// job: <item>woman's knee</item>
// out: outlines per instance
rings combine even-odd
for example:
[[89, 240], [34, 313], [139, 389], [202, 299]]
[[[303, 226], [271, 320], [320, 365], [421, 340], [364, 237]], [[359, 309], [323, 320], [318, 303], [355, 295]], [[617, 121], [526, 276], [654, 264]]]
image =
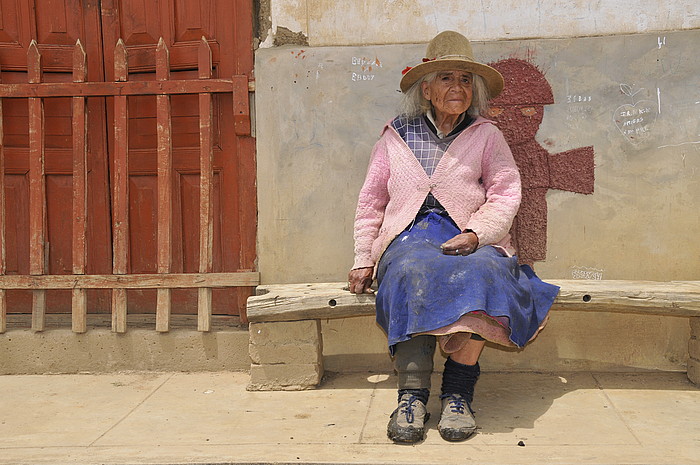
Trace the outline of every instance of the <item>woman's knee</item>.
[[394, 358], [394, 366], [399, 378], [399, 389], [415, 389], [430, 388], [430, 379], [433, 369], [433, 359], [436, 346], [436, 337], [428, 335], [422, 335], [413, 337], [406, 341], [396, 344]]

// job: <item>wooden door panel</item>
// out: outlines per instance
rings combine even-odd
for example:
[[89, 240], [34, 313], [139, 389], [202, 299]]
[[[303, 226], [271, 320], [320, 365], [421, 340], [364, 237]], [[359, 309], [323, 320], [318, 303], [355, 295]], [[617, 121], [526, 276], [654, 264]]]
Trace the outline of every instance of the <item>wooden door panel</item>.
[[29, 4], [20, 0], [0, 0], [0, 51], [2, 55], [2, 61], [1, 63], [3, 70], [14, 69], [26, 69], [27, 60], [26, 55], [26, 47], [31, 37], [29, 25], [30, 23]]
[[[72, 110], [70, 98], [46, 98], [44, 102], [45, 126], [45, 148], [64, 148], [70, 150], [72, 146], [72, 139], [71, 118]], [[29, 147], [29, 124], [27, 99], [3, 99], [3, 127], [4, 135], [3, 140], [6, 147]], [[11, 72], [2, 74], [3, 83], [27, 83], [26, 73]], [[71, 79], [69, 75], [50, 73], [45, 75], [44, 82], [64, 82]]]
[[[130, 81], [155, 80], [155, 48], [161, 36], [169, 49], [170, 79], [198, 79], [198, 48], [202, 36], [206, 37], [212, 49], [213, 77], [229, 78], [235, 74], [251, 74], [252, 66], [250, 2], [238, 0], [225, 2], [210, 0], [195, 1], [187, 0], [111, 0], [103, 3], [103, 40], [108, 50], [121, 37], [126, 46]], [[213, 264], [215, 272], [254, 270], [256, 212], [254, 147], [252, 137], [236, 137], [233, 129], [233, 111], [231, 94], [214, 96], [214, 159], [215, 185], [213, 197], [215, 215]], [[156, 273], [157, 229], [157, 132], [155, 96], [129, 97], [129, 199], [130, 219], [128, 272], [133, 273]], [[174, 180], [172, 272], [198, 272], [199, 262], [199, 108], [197, 95], [173, 95], [171, 99], [171, 118]], [[215, 291], [214, 308], [215, 313], [240, 314], [251, 288]], [[155, 307], [155, 292], [129, 291], [129, 312], [153, 312]], [[172, 312], [196, 313], [197, 291], [174, 290]], [[113, 74], [110, 53], [105, 52], [107, 81]], [[108, 98], [110, 116], [112, 112], [112, 100]]]
[[29, 211], [28, 198], [29, 200], [28, 180], [26, 174], [5, 174], [5, 185], [6, 221], [5, 225], [6, 255], [6, 268], [7, 274], [28, 274], [29, 270], [29, 237], [28, 233], [29, 223], [28, 219]]
[[72, 175], [46, 175], [47, 219], [48, 246], [50, 259], [48, 265], [47, 274], [72, 274], [72, 245], [70, 235], [65, 233], [72, 231]]
[[0, 42], [6, 44], [19, 43], [20, 39], [20, 16], [19, 11], [20, 9], [19, 0], [0, 0]]
[[[200, 182], [198, 174], [179, 173], [178, 180], [180, 191], [179, 201], [181, 202], [175, 212], [175, 223], [181, 226], [174, 231], [174, 242], [179, 245], [173, 252], [174, 261], [178, 267], [175, 272], [193, 273], [198, 272], [199, 264], [199, 249], [197, 240], [199, 235], [199, 230], [196, 219], [200, 216], [199, 194]], [[221, 215], [215, 215], [213, 227], [213, 272], [222, 272], [221, 261]], [[220, 195], [220, 177], [216, 172], [213, 181], [213, 210], [218, 213], [220, 209], [219, 201]], [[189, 219], [184, 221], [179, 216], [185, 216]]]
[[[222, 20], [234, 22], [235, 18], [231, 14], [234, 3], [249, 3], [238, 0], [230, 0], [225, 2], [213, 0], [102, 0], [104, 43], [111, 48], [120, 37], [127, 47], [129, 68], [132, 72], [155, 71], [155, 48], [161, 36], [170, 50], [171, 69], [196, 69], [198, 61], [197, 51], [201, 37], [206, 37], [211, 42], [213, 61], [218, 62], [220, 52]], [[108, 80], [113, 80], [113, 58], [106, 54], [105, 59]], [[252, 23], [251, 6], [244, 20]], [[236, 46], [234, 42], [227, 43], [229, 51], [233, 51]], [[248, 39], [247, 48], [252, 42], [252, 35]], [[252, 70], [252, 65], [247, 71]]]
[[131, 273], [155, 273], [157, 269], [156, 227], [157, 223], [157, 197], [156, 178], [151, 175], [131, 175], [129, 179], [129, 223], [130, 227], [129, 254], [129, 269]]
[[[132, 273], [156, 273], [157, 197], [156, 178], [152, 175], [130, 175], [130, 190], [129, 219], [132, 231], [130, 245], [130, 268]], [[174, 222], [177, 226], [173, 232], [173, 273], [197, 273], [199, 265], [199, 249], [197, 240], [199, 236], [199, 174], [182, 174], [177, 172], [174, 184], [179, 192], [174, 205]], [[220, 215], [214, 216], [213, 238], [213, 272], [221, 272], [221, 250]], [[214, 211], [219, 211], [219, 175], [214, 175]]]
[[[42, 58], [43, 82], [71, 82], [74, 46], [79, 38], [87, 54], [88, 80], [101, 82], [104, 78], [99, 9], [95, 2], [79, 0], [0, 0], [0, 61], [3, 83], [27, 83], [27, 51], [31, 41], [36, 40]], [[48, 265], [45, 273], [64, 274], [72, 273], [72, 125], [72, 103], [70, 98], [44, 98], [44, 140]], [[8, 274], [29, 272], [28, 169], [29, 140], [28, 99], [3, 99], [3, 123], [6, 158], [7, 208], [9, 215], [7, 221]], [[98, 274], [111, 272], [111, 229], [107, 172], [105, 104], [103, 98], [89, 98], [87, 103], [88, 119], [88, 234], [87, 241], [88, 255], [87, 272]], [[49, 291], [47, 295], [47, 311], [52, 312], [71, 312], [70, 292]], [[8, 308], [15, 312], [29, 312], [31, 308], [31, 293], [25, 292], [8, 292]], [[109, 311], [109, 300], [104, 298], [105, 291], [89, 292], [90, 311]]]
[[212, 31], [215, 31], [215, 19], [216, 9], [212, 7], [211, 2], [193, 2], [185, 0], [176, 0], [173, 5], [174, 11], [174, 17], [172, 22], [174, 31], [174, 42], [198, 41], [202, 36], [207, 37], [213, 37]]
[[[199, 149], [199, 128], [198, 95], [173, 95], [171, 99], [171, 109], [172, 145], [175, 150], [186, 148]], [[152, 96], [136, 96], [130, 98], [128, 104], [129, 118], [129, 150], [149, 149], [157, 150], [156, 117], [156, 98]], [[214, 118], [213, 143], [218, 146], [218, 119]], [[218, 114], [218, 106], [215, 98], [214, 113]], [[172, 73], [179, 78], [187, 79], [178, 73]]]
[[124, 41], [127, 46], [146, 45], [157, 44], [162, 32], [165, 28], [162, 22], [162, 15], [160, 11], [161, 5], [156, 2], [141, 0], [135, 0], [125, 1], [123, 0], [119, 2], [118, 15], [118, 21], [120, 26], [119, 35]]
[[72, 54], [72, 48], [78, 39], [82, 36], [84, 13], [83, 1], [79, 0], [34, 0], [34, 26], [36, 31], [33, 35], [39, 44], [49, 44], [54, 48], [60, 45], [65, 46]]
[[[27, 61], [26, 54], [27, 47], [32, 39], [37, 41], [45, 70], [53, 72], [70, 72], [72, 68], [72, 60], [73, 47], [79, 38], [82, 42], [89, 57], [101, 54], [101, 40], [99, 22], [99, 13], [94, 3], [81, 0], [0, 0], [0, 52], [3, 69], [25, 70]], [[92, 73], [102, 72], [101, 65], [99, 71], [96, 66]]]

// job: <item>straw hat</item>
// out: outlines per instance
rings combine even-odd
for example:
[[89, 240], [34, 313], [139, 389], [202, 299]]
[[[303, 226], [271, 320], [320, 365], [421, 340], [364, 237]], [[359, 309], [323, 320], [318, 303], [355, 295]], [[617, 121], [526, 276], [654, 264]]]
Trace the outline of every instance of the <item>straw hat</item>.
[[400, 84], [401, 91], [406, 92], [422, 77], [432, 72], [450, 70], [462, 70], [474, 73], [483, 77], [486, 82], [491, 98], [495, 97], [502, 91], [504, 84], [503, 76], [495, 69], [487, 65], [475, 61], [469, 40], [459, 33], [452, 31], [444, 31], [431, 40], [427, 48], [426, 56], [420, 64], [405, 69]]

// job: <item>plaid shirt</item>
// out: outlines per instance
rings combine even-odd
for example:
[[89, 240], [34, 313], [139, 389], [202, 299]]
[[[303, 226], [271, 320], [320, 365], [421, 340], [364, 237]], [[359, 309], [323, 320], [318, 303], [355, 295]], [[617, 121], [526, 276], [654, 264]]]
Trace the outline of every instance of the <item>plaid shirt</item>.
[[[457, 125], [450, 134], [444, 137], [440, 137], [433, 121], [432, 115], [428, 114], [410, 120], [401, 116], [394, 119], [391, 124], [412, 151], [428, 176], [432, 175], [442, 156], [461, 131], [470, 125], [473, 120], [464, 113]], [[429, 192], [418, 214], [431, 210], [441, 214], [446, 214], [445, 208]]]

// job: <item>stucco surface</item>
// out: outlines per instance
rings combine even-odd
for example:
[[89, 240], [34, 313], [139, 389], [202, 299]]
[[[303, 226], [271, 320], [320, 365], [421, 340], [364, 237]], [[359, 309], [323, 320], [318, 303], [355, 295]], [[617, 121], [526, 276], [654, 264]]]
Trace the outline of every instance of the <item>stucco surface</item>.
[[[551, 153], [592, 145], [595, 152], [595, 191], [589, 195], [550, 189], [547, 194], [547, 259], [534, 264], [542, 278], [658, 280], [696, 280], [700, 278], [700, 245], [694, 238], [700, 227], [700, 217], [697, 213], [700, 194], [700, 65], [694, 58], [700, 38], [700, 29], [665, 33], [581, 38], [483, 42], [473, 43], [475, 54], [487, 63], [513, 57], [531, 62], [543, 72], [552, 88], [555, 104], [547, 105], [535, 140]], [[421, 60], [426, 44], [332, 47], [283, 47], [256, 51], [256, 93], [259, 219], [259, 267], [263, 283], [343, 281], [352, 262], [352, 224], [355, 205], [372, 147], [384, 123], [395, 114], [400, 95], [398, 85], [402, 69]], [[649, 346], [666, 347], [671, 339], [687, 340], [688, 321], [670, 319], [649, 335], [649, 320], [632, 317], [586, 317], [581, 317], [606, 340], [621, 339], [621, 347], [633, 348], [638, 358], [630, 364], [651, 367], [684, 365], [688, 350], [674, 345], [669, 351], [634, 347], [643, 333]], [[603, 360], [605, 349], [577, 346], [575, 358]], [[563, 324], [574, 329], [583, 320], [562, 314]]]
[[[342, 2], [319, 0], [267, 0], [270, 6], [271, 32], [273, 37], [278, 26], [307, 35], [310, 45], [315, 46], [427, 42], [439, 31], [449, 29], [461, 31], [475, 40], [485, 40], [585, 36], [699, 28], [700, 24], [700, 6], [695, 0], [686, 0], [660, 3], [655, 0], [633, 0], [622, 3], [612, 0], [583, 1], [539, 0], [535, 3], [512, 0], [483, 0], [476, 3], [452, 0], [347, 0]], [[270, 46], [273, 42], [271, 36], [266, 42]]]
[[[700, 30], [670, 33], [554, 40], [506, 41], [474, 44], [476, 55], [488, 63], [512, 56], [530, 61], [543, 71], [553, 90], [555, 104], [545, 106], [543, 119], [535, 139], [551, 153], [584, 146], [595, 147], [595, 191], [590, 196], [555, 190], [548, 191], [548, 258], [535, 266], [543, 277], [651, 280], [694, 280], [700, 275], [700, 246], [692, 233], [700, 229], [700, 217], [697, 213], [700, 182], [700, 64], [693, 60]], [[421, 60], [425, 44], [360, 47], [319, 47], [258, 49], [256, 99], [258, 155], [259, 225], [259, 267], [264, 283], [276, 283], [343, 280], [352, 260], [352, 224], [357, 194], [362, 183], [370, 153], [382, 127], [397, 111], [400, 70]]]

